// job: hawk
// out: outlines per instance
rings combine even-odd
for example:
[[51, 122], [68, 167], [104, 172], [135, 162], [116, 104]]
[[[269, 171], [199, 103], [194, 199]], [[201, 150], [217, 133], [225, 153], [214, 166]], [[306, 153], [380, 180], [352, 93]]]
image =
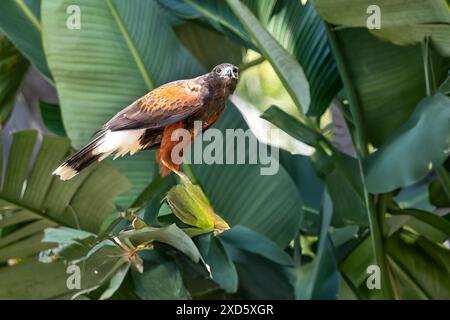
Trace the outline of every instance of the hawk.
[[179, 172], [179, 164], [175, 164], [171, 158], [171, 151], [179, 141], [172, 141], [171, 137], [174, 130], [181, 128], [189, 130], [191, 143], [198, 132], [194, 132], [194, 121], [201, 121], [203, 130], [207, 129], [217, 120], [224, 110], [226, 100], [235, 90], [239, 76], [239, 68], [226, 62], [213, 68], [212, 71], [196, 78], [171, 82], [156, 88], [134, 102], [118, 113], [102, 127], [95, 137], [84, 147], [69, 158], [52, 173], [59, 176], [61, 180], [69, 180], [95, 161], [101, 161], [111, 155], [115, 158], [128, 154], [134, 155], [137, 151], [158, 148], [157, 157], [161, 173], [164, 177], [172, 171]]

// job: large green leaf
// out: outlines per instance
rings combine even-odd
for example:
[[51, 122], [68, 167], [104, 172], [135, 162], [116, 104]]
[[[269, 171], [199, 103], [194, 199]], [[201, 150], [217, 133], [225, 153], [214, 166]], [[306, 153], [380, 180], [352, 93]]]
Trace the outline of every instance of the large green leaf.
[[[449, 262], [450, 254], [449, 250], [420, 236], [413, 235], [402, 231], [396, 233], [387, 240], [386, 246], [386, 250], [392, 270], [395, 274], [394, 280], [400, 290], [399, 294], [401, 299], [448, 299], [449, 291], [450, 287], [448, 286]], [[367, 237], [344, 261], [341, 265], [341, 271], [358, 296], [371, 299], [376, 298], [380, 298], [379, 294], [380, 290], [368, 290], [366, 282], [368, 276], [367, 269], [369, 266], [374, 264], [373, 254], [370, 244], [370, 237]]]
[[141, 298], [147, 300], [174, 299], [188, 299], [188, 293], [184, 287], [180, 271], [176, 264], [171, 260], [156, 251], [149, 251], [141, 253], [141, 255], [144, 260], [144, 273], [133, 272], [132, 275], [134, 285], [137, 295]]
[[450, 41], [448, 35], [450, 32], [450, 23], [446, 24], [422, 24], [402, 26], [400, 27], [384, 28], [372, 32], [376, 35], [395, 44], [404, 45], [410, 45], [420, 43], [424, 40], [423, 39], [428, 37], [432, 39], [432, 43], [437, 52], [438, 52], [445, 57], [450, 57]]
[[[274, 175], [261, 175], [260, 169], [265, 166], [258, 164], [197, 164], [193, 164], [192, 168], [198, 180], [216, 212], [231, 226], [241, 224], [266, 236], [284, 248], [293, 237], [298, 228], [303, 213], [301, 197], [295, 185], [283, 167], [279, 166], [278, 172]], [[213, 127], [220, 129], [225, 138], [225, 130], [240, 128], [247, 130], [248, 128], [239, 113], [233, 106], [229, 105], [226, 111]], [[223, 155], [232, 154], [237, 154], [231, 142], [233, 136], [224, 139]], [[273, 165], [279, 165], [278, 161], [273, 157]], [[200, 142], [198, 138], [195, 143]]]
[[312, 161], [310, 157], [293, 155], [289, 154], [286, 152], [281, 151], [280, 158], [280, 162], [287, 171], [296, 184], [298, 189], [301, 193], [304, 206], [305, 213], [309, 213], [311, 214], [318, 213], [323, 199], [324, 185], [323, 180], [318, 177]]
[[230, 257], [225, 249], [221, 239], [217, 237], [213, 237], [210, 234], [206, 237], [201, 237], [197, 242], [207, 265], [209, 266], [212, 280], [218, 284], [222, 289], [231, 294], [236, 292], [238, 287], [238, 277], [235, 266]]
[[254, 299], [259, 300], [264, 299], [268, 300], [273, 299], [281, 299], [283, 300], [294, 299], [294, 290], [291, 281], [291, 276], [288, 268], [280, 265], [260, 255], [228, 245], [224, 246], [234, 262], [239, 278], [239, 286], [237, 295], [245, 299]]
[[450, 222], [444, 218], [434, 213], [416, 209], [405, 209], [389, 208], [389, 212], [396, 215], [401, 215], [410, 216], [438, 230], [444, 234], [444, 237], [450, 237]]
[[240, 249], [260, 255], [272, 261], [285, 266], [291, 266], [293, 263], [292, 259], [287, 253], [282, 250], [274, 243], [265, 237], [243, 226], [238, 225], [220, 235], [220, 239], [228, 244]]
[[377, 5], [380, 9], [380, 13], [381, 29], [377, 29], [371, 30], [374, 34], [382, 38], [390, 41], [396, 44], [408, 44], [421, 43], [426, 36], [431, 37], [433, 43], [440, 53], [444, 56], [450, 57], [450, 41], [448, 35], [450, 32], [450, 11], [449, 2], [445, 0], [421, 1], [423, 0], [380, 0], [376, 1], [370, 0], [313, 0], [314, 5], [321, 16], [328, 22], [338, 25], [343, 25], [355, 27], [366, 27], [368, 18], [373, 13], [367, 13], [368, 6]]
[[[389, 138], [409, 117], [418, 103], [426, 94], [426, 86], [421, 49], [419, 45], [401, 47], [382, 41], [370, 34], [368, 30], [355, 28], [351, 29], [345, 29], [337, 32], [337, 38], [339, 42], [339, 47], [353, 87], [346, 90], [354, 90], [361, 108], [362, 119], [368, 139], [374, 146], [379, 146]], [[439, 68], [435, 71], [442, 77], [443, 69]]]
[[[364, 187], [357, 160], [340, 152], [335, 150], [332, 158], [335, 162], [332, 170], [325, 176], [325, 182], [329, 193], [333, 203], [333, 226], [340, 227], [356, 224], [360, 226], [367, 227], [368, 223], [367, 211], [364, 199]], [[322, 160], [316, 159], [316, 163]]]
[[159, 242], [167, 244], [177, 249], [185, 254], [196, 263], [200, 261], [201, 257], [199, 252], [190, 238], [174, 224], [161, 228], [145, 227], [135, 230], [128, 230], [122, 232], [116, 237], [121, 240], [128, 239], [135, 247], [146, 244], [155, 242]]
[[298, 62], [280, 45], [258, 20], [245, 4], [241, 3], [240, 0], [227, 0], [227, 2], [257, 46], [265, 58], [269, 61], [287, 90], [299, 109], [306, 113], [310, 106], [311, 100], [308, 81], [302, 68]]
[[6, 36], [0, 33], [0, 127], [3, 127], [12, 112], [14, 106], [16, 95], [20, 88], [28, 68], [28, 63], [7, 38]]
[[[2, 189], [0, 193], [0, 228], [13, 227], [10, 232], [4, 233], [0, 239], [0, 261], [5, 261], [9, 259], [28, 258], [34, 260], [37, 253], [51, 246], [40, 241], [43, 235], [42, 231], [46, 228], [60, 225], [81, 228], [88, 231], [97, 232], [105, 218], [114, 211], [112, 200], [115, 196], [129, 187], [129, 182], [118, 170], [107, 164], [103, 164], [93, 169], [88, 170], [69, 182], [63, 182], [50, 174], [71, 149], [68, 139], [59, 137], [44, 137], [32, 166], [31, 161], [33, 152], [36, 148], [37, 131], [25, 131], [14, 134], [9, 154]], [[52, 298], [57, 293], [53, 292], [53, 278], [47, 279], [47, 269], [61, 271], [61, 266], [42, 267], [32, 262], [10, 267], [0, 270], [0, 281], [3, 285], [8, 278], [8, 283], [16, 281], [26, 283], [25, 288], [16, 284], [19, 288], [4, 290], [0, 294], [4, 298], [22, 297], [33, 298]], [[35, 278], [37, 271], [42, 272], [42, 279], [34, 286], [30, 285], [31, 278], [25, 278], [33, 275]], [[65, 284], [67, 276], [63, 270], [64, 278], [63, 283], [55, 285], [60, 289], [68, 290]], [[10, 277], [17, 272], [17, 276]], [[41, 288], [45, 284], [47, 289]]]
[[[66, 273], [67, 266], [61, 262], [48, 264], [41, 263], [36, 259], [28, 259], [13, 267], [5, 268], [0, 268], [0, 277], [2, 285], [0, 288], [0, 295], [1, 299], [31, 299], [35, 300], [48, 299], [70, 298], [71, 290], [67, 288], [67, 280], [70, 275]], [[86, 284], [88, 279], [84, 279]]]
[[[368, 190], [373, 193], [382, 193], [413, 184], [425, 176], [433, 169], [441, 165], [447, 157], [450, 140], [450, 133], [448, 124], [450, 120], [450, 99], [441, 94], [423, 99], [409, 120], [377, 151], [369, 156], [365, 165], [365, 172], [367, 179]], [[404, 161], [405, 155], [411, 155], [408, 159]]]
[[347, 284], [352, 288], [353, 293], [358, 297], [363, 298], [382, 299], [382, 290], [368, 290], [366, 282], [368, 278], [367, 268], [372, 265], [375, 265], [371, 243], [371, 237], [367, 237], [362, 239], [358, 246], [348, 254], [348, 255], [343, 261], [340, 266], [340, 271]]
[[[0, 2], [0, 31], [4, 32], [17, 48], [47, 79], [51, 79], [51, 77], [42, 45], [41, 35], [42, 31], [42, 26], [39, 19], [40, 11], [40, 0], [31, 1], [29, 0], [6, 0]], [[66, 15], [64, 22], [67, 17]]]
[[365, 27], [367, 22], [367, 18], [370, 14], [367, 13], [367, 8], [371, 5], [376, 5], [380, 7], [381, 11], [381, 16], [382, 28], [402, 25], [438, 23], [450, 23], [450, 17], [446, 0], [434, 0], [430, 1], [414, 0], [340, 0], [312, 0], [313, 3], [319, 14], [326, 20], [334, 24], [351, 26], [356, 27]]
[[[50, 68], [54, 77], [60, 100], [64, 126], [75, 147], [79, 148], [86, 143], [95, 131], [117, 112], [156, 86], [174, 80], [198, 75], [204, 70], [200, 65], [177, 40], [176, 36], [160, 11], [158, 4], [152, 1], [134, 1], [112, 0], [97, 2], [81, 1], [77, 3], [82, 9], [81, 30], [70, 30], [64, 25], [67, 17], [66, 8], [73, 2], [60, 0], [42, 3], [42, 19], [44, 30], [44, 44]], [[121, 198], [120, 203], [125, 206], [130, 204], [135, 196], [150, 182], [153, 166], [152, 153], [145, 152], [128, 159], [123, 159], [115, 162], [124, 171], [133, 183], [133, 188], [127, 198]]]
[[387, 243], [387, 249], [395, 271], [398, 274], [401, 286], [401, 294], [403, 299], [450, 299], [450, 287], [448, 283], [448, 276], [450, 273], [450, 253], [449, 249], [431, 242], [424, 238], [402, 233], [390, 238]]

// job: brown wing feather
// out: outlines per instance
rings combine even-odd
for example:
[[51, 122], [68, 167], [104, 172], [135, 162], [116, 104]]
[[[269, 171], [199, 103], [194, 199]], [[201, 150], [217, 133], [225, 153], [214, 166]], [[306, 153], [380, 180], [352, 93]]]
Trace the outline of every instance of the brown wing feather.
[[119, 113], [103, 126], [103, 130], [110, 130], [114, 131], [136, 129], [152, 129], [161, 128], [173, 123], [183, 120], [199, 110], [202, 106], [202, 97], [203, 93], [200, 78], [189, 80], [182, 80], [169, 83], [153, 90], [146, 95], [137, 100]]

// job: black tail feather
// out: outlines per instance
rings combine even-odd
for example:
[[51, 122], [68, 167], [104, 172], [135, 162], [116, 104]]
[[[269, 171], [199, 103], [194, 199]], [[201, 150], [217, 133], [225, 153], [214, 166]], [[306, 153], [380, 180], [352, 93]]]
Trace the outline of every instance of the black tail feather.
[[98, 145], [99, 140], [104, 136], [100, 135], [93, 140], [88, 144], [80, 150], [71, 156], [52, 173], [60, 176], [61, 180], [66, 180], [70, 179], [76, 175], [91, 164], [101, 158], [102, 154], [94, 154], [94, 150]]

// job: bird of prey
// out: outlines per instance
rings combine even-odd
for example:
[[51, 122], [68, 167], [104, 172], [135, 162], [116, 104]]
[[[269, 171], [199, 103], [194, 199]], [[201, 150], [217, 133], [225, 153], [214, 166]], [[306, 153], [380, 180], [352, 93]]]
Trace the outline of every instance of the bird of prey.
[[171, 160], [171, 149], [179, 142], [171, 140], [172, 132], [180, 127], [189, 130], [192, 142], [198, 132], [194, 132], [194, 121], [202, 121], [202, 130], [205, 130], [215, 122], [224, 110], [226, 100], [235, 90], [239, 76], [239, 71], [237, 67], [228, 63], [223, 63], [213, 68], [211, 72], [192, 79], [174, 81], [158, 87], [132, 103], [109, 120], [89, 143], [59, 166], [52, 174], [59, 176], [61, 180], [68, 180], [75, 176], [85, 168], [96, 161], [100, 161], [111, 155], [115, 158], [129, 153], [133, 154], [138, 151], [159, 147], [157, 158], [162, 176], [167, 175], [171, 171], [178, 172], [180, 167]]

